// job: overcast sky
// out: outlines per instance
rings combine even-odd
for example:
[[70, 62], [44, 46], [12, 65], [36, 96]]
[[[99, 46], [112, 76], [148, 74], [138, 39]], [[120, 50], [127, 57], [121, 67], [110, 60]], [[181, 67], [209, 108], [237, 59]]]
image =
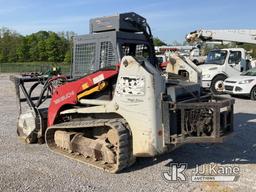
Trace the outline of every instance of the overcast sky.
[[89, 19], [95, 17], [112, 15], [117, 13], [133, 11], [147, 18], [148, 22], [152, 29], [153, 35], [158, 37], [168, 43], [175, 41], [183, 42], [186, 33], [193, 31], [200, 28], [228, 29], [233, 28], [256, 28], [255, 12], [256, 4], [256, 0], [166, 0], [126, 0], [128, 1], [120, 0], [35, 0], [0, 0], [1, 5], [0, 10], [0, 26], [8, 27], [23, 35], [28, 34], [42, 30], [49, 30], [57, 32], [64, 31], [73, 31], [78, 34], [84, 34], [88, 33], [88, 25]]

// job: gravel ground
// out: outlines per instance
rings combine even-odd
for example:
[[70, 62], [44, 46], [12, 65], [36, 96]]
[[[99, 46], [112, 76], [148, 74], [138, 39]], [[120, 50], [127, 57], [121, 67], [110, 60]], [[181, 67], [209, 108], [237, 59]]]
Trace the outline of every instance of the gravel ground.
[[[19, 141], [16, 135], [16, 130], [17, 110], [13, 85], [8, 79], [8, 75], [0, 75], [0, 160], [0, 191], [183, 191], [256, 191], [256, 167], [255, 163], [256, 159], [256, 102], [245, 99], [236, 99], [235, 110], [235, 134], [223, 144], [205, 145], [188, 144], [181, 147], [169, 154], [161, 156], [157, 158], [142, 158], [138, 159], [135, 165], [119, 174], [110, 174], [54, 154], [47, 149], [46, 145], [27, 145]], [[161, 176], [163, 170], [168, 170], [168, 166], [170, 162], [181, 163], [188, 163], [187, 175], [191, 175], [192, 171], [197, 164], [201, 166], [210, 164], [212, 162], [222, 165], [240, 166], [240, 177], [237, 182], [193, 182], [189, 181], [181, 183], [174, 183], [165, 181]]]

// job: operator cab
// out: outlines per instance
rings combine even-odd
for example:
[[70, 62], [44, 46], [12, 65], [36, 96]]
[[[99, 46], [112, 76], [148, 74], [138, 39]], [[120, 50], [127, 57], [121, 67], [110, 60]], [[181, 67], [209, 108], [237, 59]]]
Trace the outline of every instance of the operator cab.
[[120, 63], [122, 57], [128, 55], [132, 56], [136, 58], [143, 57], [147, 59], [152, 63], [154, 62], [153, 44], [150, 40], [152, 34], [145, 34], [147, 28], [146, 19], [134, 13], [124, 13], [116, 16], [96, 18], [90, 20], [90, 34], [78, 36], [74, 37], [73, 42], [74, 49], [73, 50], [73, 59], [72, 78], [78, 78], [84, 76], [84, 75], [98, 70], [102, 68], [110, 67]]

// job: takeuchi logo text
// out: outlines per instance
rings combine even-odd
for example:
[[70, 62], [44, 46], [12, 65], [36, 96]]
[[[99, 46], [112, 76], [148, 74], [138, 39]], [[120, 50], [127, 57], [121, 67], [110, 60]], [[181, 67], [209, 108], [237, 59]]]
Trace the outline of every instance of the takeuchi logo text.
[[70, 91], [72, 92], [69, 92], [64, 95], [60, 97], [55, 100], [54, 101], [55, 104], [57, 104], [66, 100], [75, 95], [74, 91]]

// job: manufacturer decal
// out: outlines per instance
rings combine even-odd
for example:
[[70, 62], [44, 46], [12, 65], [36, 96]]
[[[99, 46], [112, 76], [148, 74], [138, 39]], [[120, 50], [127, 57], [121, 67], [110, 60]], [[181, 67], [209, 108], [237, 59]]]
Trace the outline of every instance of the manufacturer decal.
[[74, 91], [70, 91], [72, 92], [69, 92], [64, 95], [60, 97], [55, 100], [54, 101], [55, 105], [68, 99], [75, 95]]
[[129, 76], [123, 76], [125, 77], [121, 77], [120, 80], [117, 85], [117, 94], [120, 95], [133, 95], [137, 96], [144, 95], [145, 93], [145, 81], [143, 77]]

